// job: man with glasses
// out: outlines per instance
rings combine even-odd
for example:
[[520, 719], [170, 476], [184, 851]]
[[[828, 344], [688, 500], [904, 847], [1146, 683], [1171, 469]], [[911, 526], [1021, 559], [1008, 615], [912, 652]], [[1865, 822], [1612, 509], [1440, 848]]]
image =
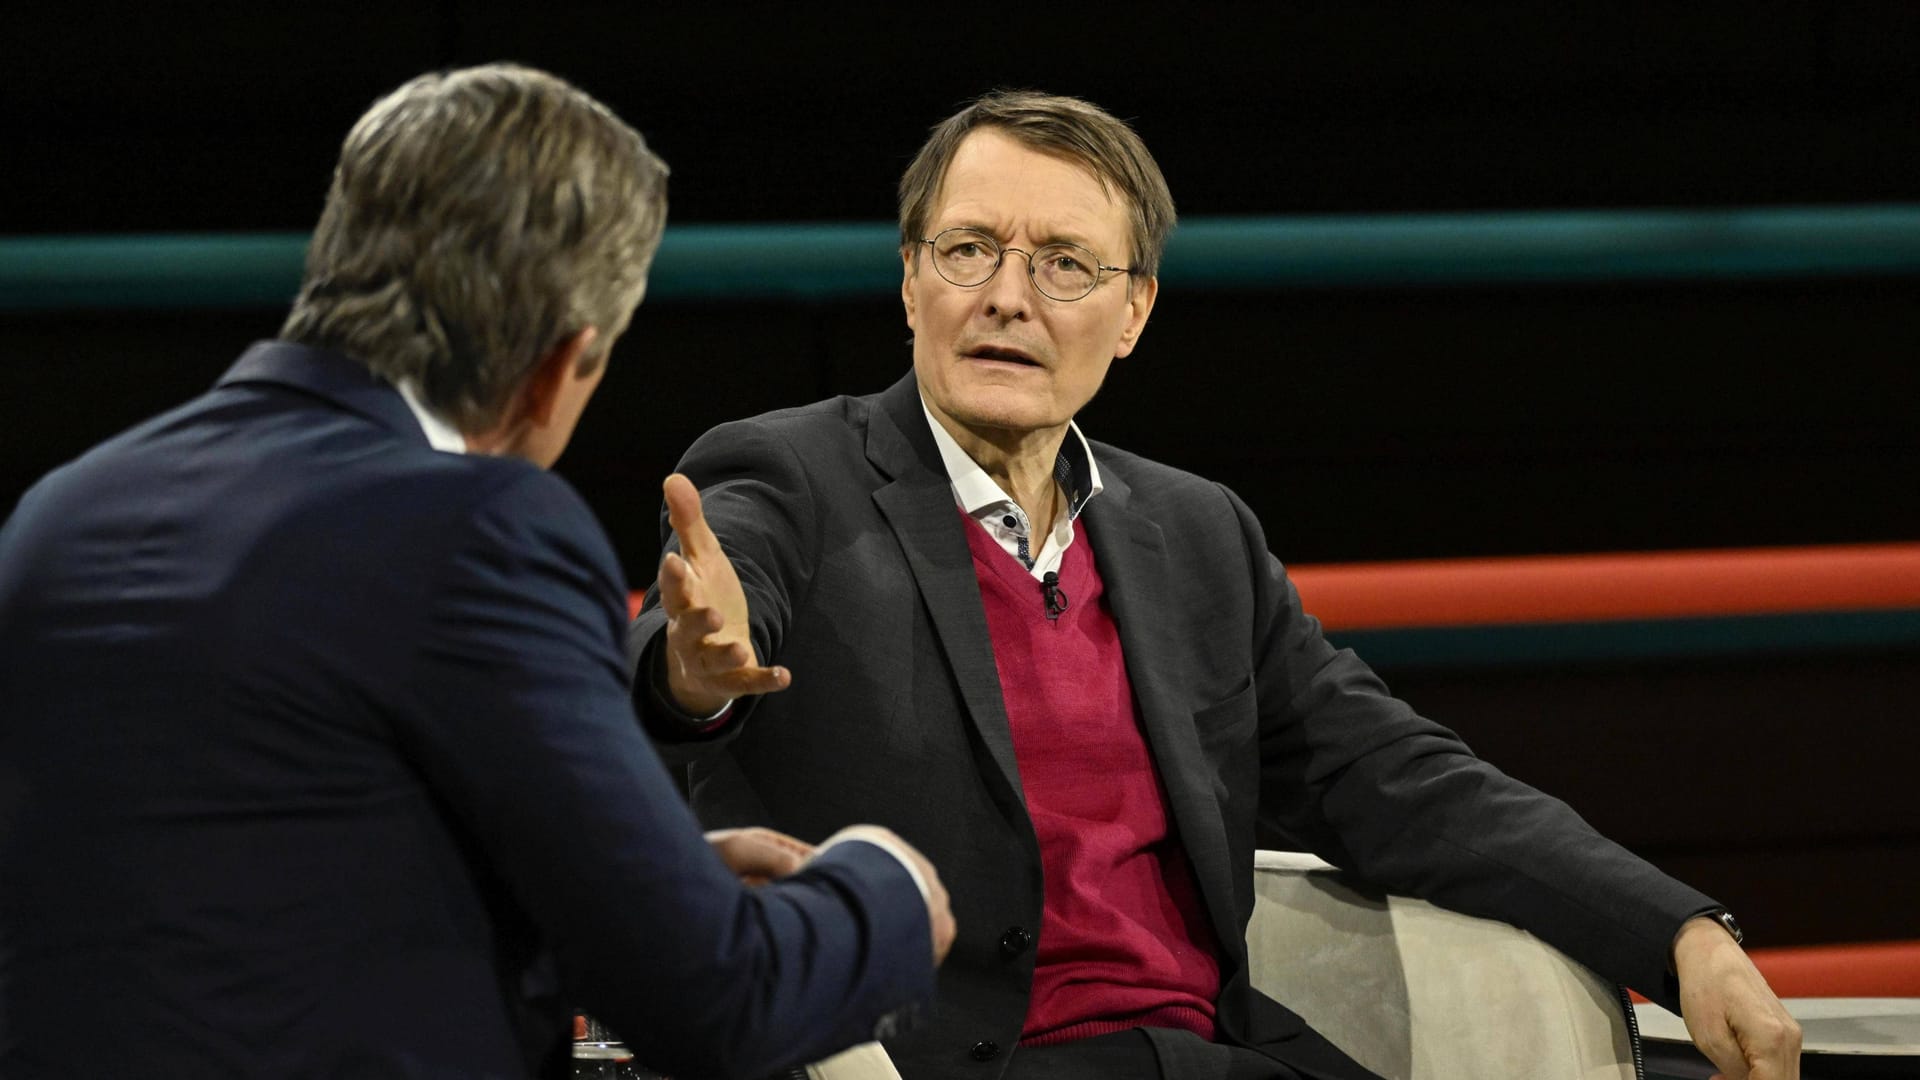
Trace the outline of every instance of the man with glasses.
[[1567, 808], [1483, 764], [1452, 734], [1398, 702], [1357, 658], [1326, 643], [1244, 504], [1221, 486], [1085, 438], [1072, 419], [1137, 344], [1157, 296], [1156, 265], [1175, 216], [1160, 169], [1128, 126], [1079, 99], [1023, 93], [990, 94], [936, 127], [900, 182], [902, 301], [912, 333], [912, 372], [889, 389], [720, 426], [691, 447], [667, 493], [671, 535], [655, 592], [629, 636], [643, 720], [669, 755], [689, 762], [693, 804], [709, 825], [766, 824], [808, 838], [855, 819], [881, 820], [927, 851], [951, 881], [960, 937], [941, 976], [937, 1022], [886, 1044], [905, 1077], [1362, 1077], [1366, 1072], [1249, 984], [1245, 948], [1256, 818], [1381, 885], [1526, 927], [1605, 974], [1687, 1013], [1704, 1049], [1731, 1075], [1793, 1075], [1797, 1031], [1719, 921], [1716, 904], [1597, 835]]

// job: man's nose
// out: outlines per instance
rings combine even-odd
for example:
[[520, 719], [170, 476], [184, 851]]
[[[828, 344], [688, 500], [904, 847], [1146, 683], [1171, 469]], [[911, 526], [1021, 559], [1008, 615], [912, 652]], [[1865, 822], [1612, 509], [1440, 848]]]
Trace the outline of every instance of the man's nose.
[[988, 313], [1007, 319], [1025, 318], [1030, 314], [1034, 290], [1028, 271], [1029, 254], [1022, 249], [1008, 248], [1002, 251], [1001, 266], [983, 288], [983, 302]]

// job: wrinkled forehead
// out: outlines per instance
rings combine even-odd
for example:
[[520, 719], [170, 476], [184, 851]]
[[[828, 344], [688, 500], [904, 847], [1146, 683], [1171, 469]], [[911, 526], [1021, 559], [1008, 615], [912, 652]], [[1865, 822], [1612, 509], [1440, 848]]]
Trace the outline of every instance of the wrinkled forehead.
[[985, 127], [970, 133], [955, 150], [934, 193], [926, 226], [930, 232], [957, 226], [978, 227], [1005, 240], [1009, 231], [1025, 231], [1035, 243], [1068, 238], [1084, 244], [1103, 244], [1113, 251], [1129, 242], [1132, 212], [1124, 200], [1090, 162], [1053, 147], [1032, 145], [999, 128]]

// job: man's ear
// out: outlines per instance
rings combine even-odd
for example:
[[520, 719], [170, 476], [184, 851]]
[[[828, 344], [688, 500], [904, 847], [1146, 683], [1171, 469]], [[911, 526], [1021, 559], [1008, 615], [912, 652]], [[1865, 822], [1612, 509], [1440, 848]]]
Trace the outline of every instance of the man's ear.
[[555, 411], [561, 401], [569, 379], [576, 378], [581, 360], [588, 355], [598, 335], [597, 329], [589, 326], [560, 339], [543, 354], [525, 380], [513, 391], [495, 424], [486, 431], [464, 433], [468, 451], [489, 454], [519, 454], [555, 421]]
[[915, 259], [918, 253], [918, 244], [911, 249], [903, 248], [901, 253], [903, 265], [902, 299], [907, 323], [910, 330], [915, 329], [916, 307], [914, 287], [917, 270]]
[[575, 377], [581, 368], [581, 362], [589, 353], [598, 334], [597, 327], [588, 326], [559, 340], [540, 358], [534, 370], [516, 398], [514, 413], [538, 427], [551, 423], [554, 409], [568, 380]]
[[1130, 282], [1131, 287], [1115, 358], [1124, 358], [1132, 352], [1143, 332], [1157, 296], [1158, 284], [1157, 275]]

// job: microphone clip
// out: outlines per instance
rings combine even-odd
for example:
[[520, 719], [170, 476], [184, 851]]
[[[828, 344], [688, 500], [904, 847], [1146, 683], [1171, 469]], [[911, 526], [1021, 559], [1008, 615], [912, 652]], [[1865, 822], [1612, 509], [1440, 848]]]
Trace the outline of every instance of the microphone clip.
[[1040, 584], [1045, 605], [1046, 617], [1049, 621], [1056, 621], [1069, 607], [1067, 594], [1059, 587], [1057, 571], [1046, 571]]

